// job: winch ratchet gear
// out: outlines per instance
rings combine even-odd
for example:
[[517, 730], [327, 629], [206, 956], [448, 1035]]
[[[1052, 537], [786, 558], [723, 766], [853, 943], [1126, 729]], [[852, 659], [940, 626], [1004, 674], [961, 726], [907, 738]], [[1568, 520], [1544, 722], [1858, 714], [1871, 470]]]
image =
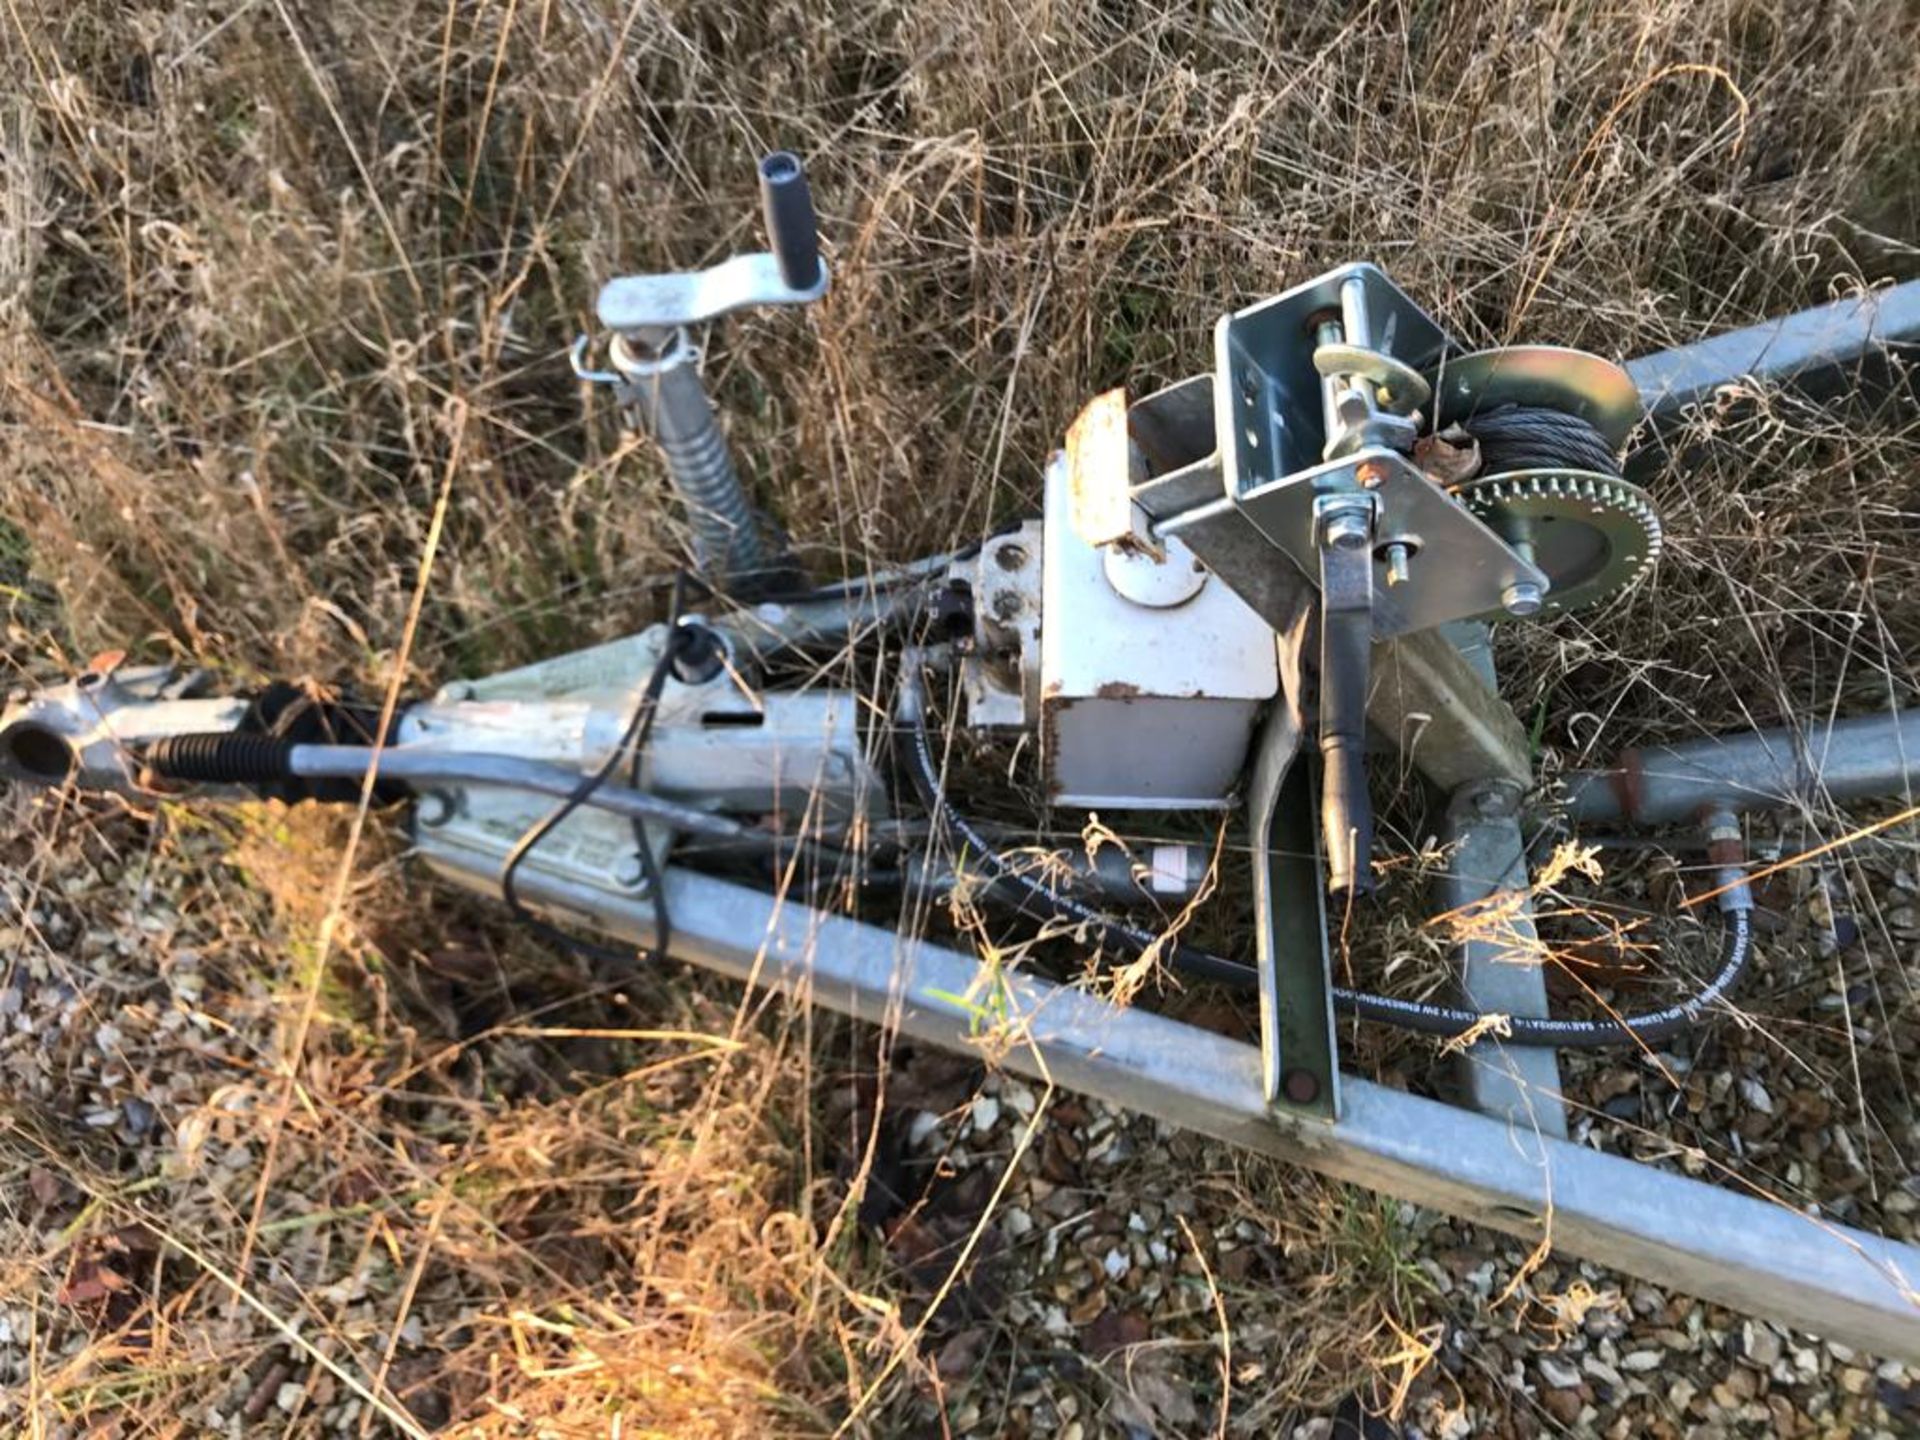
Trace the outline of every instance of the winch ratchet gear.
[[1592, 604], [1629, 587], [1657, 562], [1664, 540], [1659, 518], [1646, 492], [1623, 480], [1600, 473], [1563, 469], [1510, 472], [1467, 482], [1453, 491], [1456, 499], [1547, 575], [1551, 583], [1544, 609], [1556, 613]]

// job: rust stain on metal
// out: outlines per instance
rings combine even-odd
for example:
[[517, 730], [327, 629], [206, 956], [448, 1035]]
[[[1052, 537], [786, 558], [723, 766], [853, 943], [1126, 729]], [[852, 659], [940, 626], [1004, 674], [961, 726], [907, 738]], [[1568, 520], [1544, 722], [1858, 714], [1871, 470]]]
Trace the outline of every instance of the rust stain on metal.
[[1128, 407], [1124, 389], [1114, 389], [1093, 398], [1070, 425], [1065, 439], [1070, 523], [1075, 534], [1089, 545], [1129, 544], [1137, 541], [1132, 521], [1131, 482], [1131, 445], [1128, 429]]
[[1475, 477], [1480, 471], [1482, 462], [1478, 442], [1465, 435], [1459, 444], [1443, 434], [1422, 437], [1416, 441], [1413, 454], [1415, 462], [1429, 478], [1442, 487], [1449, 489]]
[[1050, 686], [1041, 704], [1040, 745], [1041, 775], [1044, 791], [1049, 800], [1056, 799], [1064, 793], [1064, 786], [1058, 774], [1058, 756], [1054, 730], [1057, 722], [1055, 717], [1067, 702], [1059, 698], [1057, 685]]
[[1716, 867], [1740, 867], [1748, 863], [1743, 840], [1736, 834], [1732, 836], [1709, 840], [1707, 851], [1709, 862]]
[[1635, 748], [1626, 751], [1619, 758], [1619, 768], [1614, 775], [1611, 782], [1621, 803], [1623, 816], [1630, 820], [1637, 819], [1643, 795], [1644, 777], [1644, 763], [1641, 751]]

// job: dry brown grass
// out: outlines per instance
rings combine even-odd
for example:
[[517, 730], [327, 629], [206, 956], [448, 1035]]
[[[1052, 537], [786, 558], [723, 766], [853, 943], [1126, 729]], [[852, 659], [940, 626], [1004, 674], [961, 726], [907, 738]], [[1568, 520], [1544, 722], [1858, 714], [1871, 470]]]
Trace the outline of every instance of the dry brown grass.
[[[1139, 392], [1200, 369], [1217, 314], [1347, 258], [1374, 257], [1472, 343], [1524, 335], [1624, 355], [1920, 271], [1920, 27], [1902, 0], [1828, 6], [1751, 0], [1052, 7], [530, 4], [8, 4], [0, 20], [0, 560], [11, 663], [44, 677], [105, 646], [219, 663], [236, 677], [389, 678], [440, 477], [462, 458], [407, 680], [418, 685], [624, 632], [650, 616], [686, 542], [657, 466], [568, 375], [562, 353], [608, 274], [710, 261], [753, 237], [752, 157], [777, 144], [808, 155], [837, 285], [817, 310], [730, 321], [707, 340], [743, 467], [823, 578], [910, 556], [1035, 506], [1039, 464], [1084, 396], [1121, 382]], [[847, 1207], [866, 1132], [836, 1100], [876, 1067], [873, 1037], [659, 973], [615, 1003], [488, 913], [430, 890], [374, 836], [322, 976], [311, 970], [337, 828], [316, 816], [122, 816], [64, 809], [7, 840], [0, 985], [32, 988], [49, 1029], [20, 1041], [0, 1113], [0, 1311], [32, 1357], [0, 1404], [10, 1434], [178, 1435], [218, 1408], [239, 1433], [314, 1434], [359, 1383], [376, 1396], [351, 1429], [458, 1423], [466, 1434], [661, 1435], [937, 1431], [939, 1375], [913, 1347], [863, 1411], [854, 1403], [902, 1352], [918, 1301]], [[1658, 485], [1673, 544], [1658, 581], [1600, 615], [1512, 634], [1502, 656], [1523, 711], [1568, 759], [1714, 726], [1912, 702], [1920, 436], [1765, 396], [1742, 416], [1702, 419], [1721, 443], [1706, 471]], [[1434, 1322], [1394, 1210], [1203, 1146], [1185, 1161], [1205, 1231], [1252, 1223], [1292, 1267], [1257, 1379], [1237, 1385], [1230, 1429], [1263, 1434], [1374, 1372], [1389, 1388]], [[1884, 880], [1912, 856], [1899, 836], [1835, 871], [1874, 944], [1823, 962], [1797, 940], [1771, 953], [1754, 1007], [1770, 1019], [1715, 1064], [1786, 1067], [1829, 1102], [1876, 1177], [1841, 1195], [1871, 1217], [1915, 1152], [1900, 1056], [1915, 1023], [1911, 943]], [[88, 1142], [73, 1116], [134, 1097], [160, 1110], [155, 1143]], [[1213, 1302], [1199, 1301], [1185, 1381], [1214, 1395]], [[1275, 1285], [1255, 1279], [1220, 1299], [1234, 1324], [1269, 1325]], [[1778, 1160], [1782, 1193], [1831, 1195], [1821, 1152]], [[292, 1096], [257, 1225], [264, 1112]], [[1871, 994], [1839, 1018], [1810, 1008], [1827, 985]], [[558, 1035], [585, 1027], [738, 1041]], [[76, 1301], [75, 1282], [106, 1273], [118, 1290]], [[1703, 1120], [1685, 1142], [1726, 1157]], [[294, 1048], [310, 984], [318, 1023]]]

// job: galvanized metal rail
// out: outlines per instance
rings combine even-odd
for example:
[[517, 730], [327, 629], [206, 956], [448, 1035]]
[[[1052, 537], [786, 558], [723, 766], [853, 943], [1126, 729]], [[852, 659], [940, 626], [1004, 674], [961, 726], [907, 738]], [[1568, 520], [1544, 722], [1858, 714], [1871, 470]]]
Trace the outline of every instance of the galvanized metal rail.
[[1713, 399], [1725, 386], [1747, 380], [1766, 386], [1789, 386], [1814, 396], [1828, 396], [1843, 388], [1871, 393], [1920, 375], [1920, 281], [1911, 281], [1882, 290], [1841, 300], [1639, 358], [1625, 364], [1656, 430], [1666, 430], [1684, 419], [1688, 411]]
[[1662, 824], [1688, 820], [1713, 807], [1738, 811], [1912, 796], [1915, 772], [1920, 770], [1920, 711], [1905, 710], [1842, 720], [1804, 731], [1781, 728], [1626, 750], [1609, 769], [1579, 772], [1567, 777], [1568, 813], [1580, 823]]
[[[665, 894], [674, 920], [673, 955], [742, 982], [767, 987], [937, 1045], [964, 1051], [991, 1036], [1003, 1064], [1020, 1073], [1533, 1241], [1545, 1237], [1559, 1250], [1885, 1356], [1920, 1361], [1920, 1249], [1837, 1225], [1778, 1200], [1741, 1192], [1739, 1176], [1723, 1172], [1724, 1189], [1540, 1134], [1537, 1130], [1344, 1076], [1338, 1124], [1290, 1119], [1268, 1108], [1258, 1047], [1018, 972], [986, 973], [974, 957], [696, 873], [668, 869]], [[639, 944], [652, 940], [652, 903], [529, 873], [524, 897]], [[497, 888], [494, 875], [442, 867], [451, 878], [489, 895]]]

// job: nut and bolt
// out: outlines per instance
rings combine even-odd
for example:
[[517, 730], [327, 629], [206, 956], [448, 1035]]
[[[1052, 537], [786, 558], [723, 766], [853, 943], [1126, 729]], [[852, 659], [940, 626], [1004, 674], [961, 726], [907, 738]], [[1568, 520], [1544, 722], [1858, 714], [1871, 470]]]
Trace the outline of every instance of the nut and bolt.
[[1329, 548], [1350, 549], [1368, 544], [1371, 537], [1373, 513], [1372, 498], [1367, 496], [1330, 496], [1316, 504], [1320, 544]]
[[1523, 618], [1538, 614], [1544, 603], [1544, 593], [1542, 587], [1530, 581], [1517, 581], [1506, 586], [1501, 597], [1503, 607], [1509, 615]]
[[1386, 569], [1386, 582], [1390, 588], [1406, 584], [1410, 578], [1409, 568], [1412, 551], [1408, 544], [1396, 542], [1388, 544], [1384, 549], [1383, 559]]
[[647, 885], [649, 878], [648, 870], [641, 856], [636, 851], [622, 859], [614, 868], [613, 879], [616, 884], [626, 889], [642, 889]]
[[1510, 784], [1494, 782], [1476, 788], [1464, 797], [1469, 807], [1477, 817], [1484, 819], [1494, 819], [1510, 817], [1518, 812], [1521, 795], [1519, 788]]
[[1314, 1103], [1320, 1095], [1320, 1082], [1313, 1073], [1303, 1068], [1295, 1068], [1286, 1071], [1282, 1078], [1282, 1091], [1285, 1098], [1294, 1105], [1306, 1105]]
[[1369, 538], [1369, 526], [1365, 516], [1348, 512], [1336, 514], [1327, 518], [1322, 531], [1322, 542], [1329, 547], [1339, 549], [1352, 549], [1366, 544]]

